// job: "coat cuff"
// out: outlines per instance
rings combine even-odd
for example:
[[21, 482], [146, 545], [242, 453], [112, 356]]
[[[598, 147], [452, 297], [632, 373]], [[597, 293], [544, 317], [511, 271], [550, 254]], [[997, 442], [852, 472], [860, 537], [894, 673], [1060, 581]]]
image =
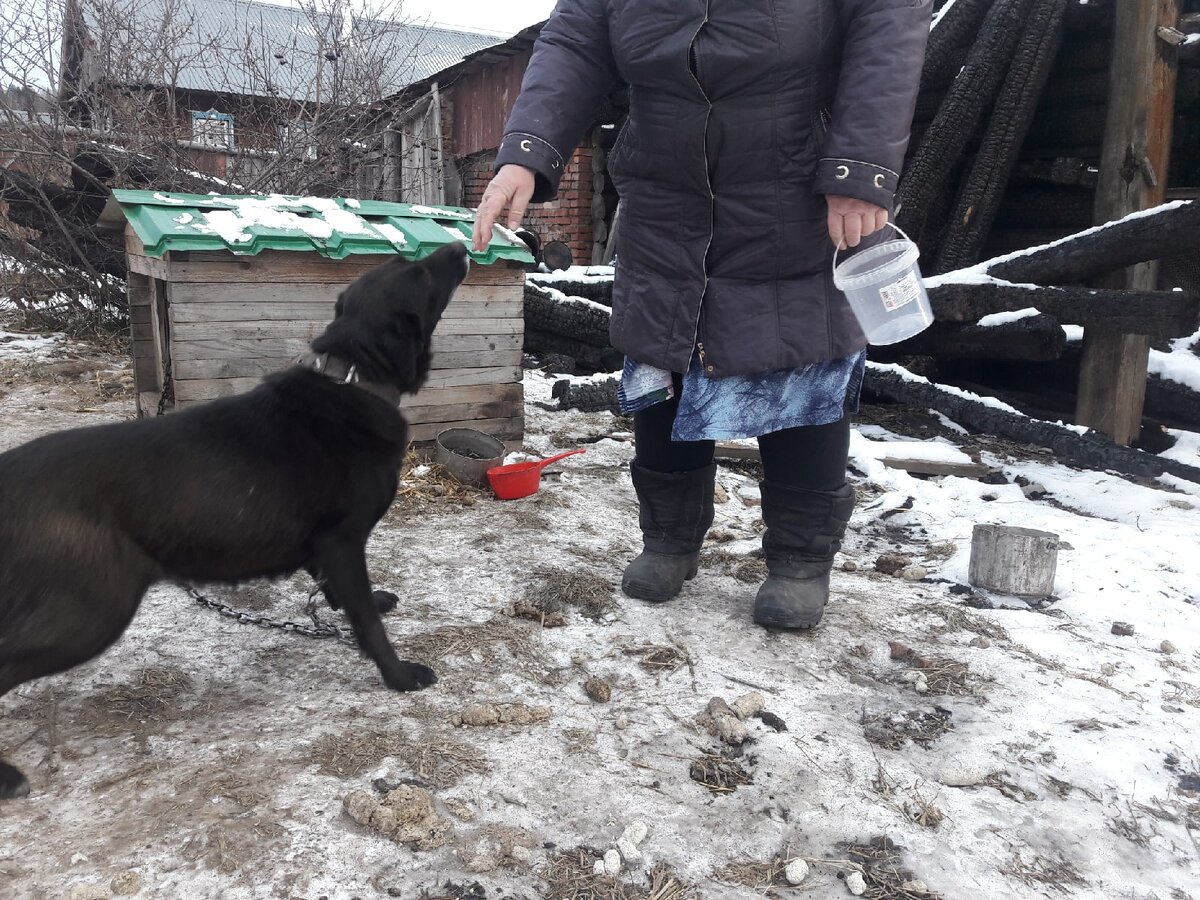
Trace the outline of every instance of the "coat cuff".
[[856, 160], [837, 158], [824, 158], [819, 160], [814, 188], [817, 193], [844, 196], [862, 200], [884, 208], [891, 208], [899, 177], [898, 173], [884, 167]]
[[498, 150], [495, 165], [497, 170], [504, 165], [513, 164], [522, 166], [535, 172], [535, 189], [530, 202], [541, 203], [552, 201], [557, 197], [558, 186], [565, 164], [563, 157], [553, 145], [536, 135], [520, 132], [510, 132], [505, 135]]

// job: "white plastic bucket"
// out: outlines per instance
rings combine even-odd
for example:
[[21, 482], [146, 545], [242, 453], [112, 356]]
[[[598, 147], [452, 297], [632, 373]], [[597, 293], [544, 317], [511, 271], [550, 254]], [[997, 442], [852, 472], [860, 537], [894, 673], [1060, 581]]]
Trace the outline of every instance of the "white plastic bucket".
[[870, 344], [885, 345], [905, 340], [921, 332], [933, 322], [933, 314], [917, 263], [919, 249], [900, 228], [889, 222], [902, 239], [887, 241], [859, 252], [838, 264], [836, 249], [833, 258], [833, 280], [835, 285], [844, 292], [851, 307]]

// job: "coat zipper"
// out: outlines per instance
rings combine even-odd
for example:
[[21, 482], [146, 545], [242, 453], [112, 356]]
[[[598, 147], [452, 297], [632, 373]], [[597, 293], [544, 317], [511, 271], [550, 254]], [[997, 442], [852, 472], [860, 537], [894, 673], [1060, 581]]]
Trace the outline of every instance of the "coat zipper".
[[707, 150], [707, 137], [712, 111], [712, 104], [698, 78], [698, 56], [695, 57], [695, 67], [692, 66], [695, 44], [701, 31], [709, 21], [711, 10], [711, 0], [706, 0], [704, 18], [694, 33], [688, 49], [689, 61], [689, 71], [708, 107], [703, 132], [703, 149], [705, 173], [710, 201], [710, 231], [703, 258], [703, 269], [704, 281], [694, 329], [693, 346], [698, 354], [703, 368], [708, 373], [713, 372], [713, 367], [707, 364], [703, 343], [700, 339], [700, 324], [703, 312], [703, 305], [709, 283], [708, 258], [715, 228], [715, 195], [712, 188], [711, 175]]

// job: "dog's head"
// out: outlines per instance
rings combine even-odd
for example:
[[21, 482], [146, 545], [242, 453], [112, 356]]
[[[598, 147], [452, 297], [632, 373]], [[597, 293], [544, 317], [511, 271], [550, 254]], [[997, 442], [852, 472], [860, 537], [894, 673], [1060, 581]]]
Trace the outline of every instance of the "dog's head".
[[465, 245], [459, 241], [443, 247], [421, 261], [412, 262], [395, 259], [368, 272], [349, 285], [337, 298], [334, 320], [312, 344], [313, 351], [340, 356], [354, 363], [361, 379], [391, 384], [403, 392], [415, 392], [427, 378], [431, 359], [430, 343], [433, 332], [454, 292], [468, 274], [469, 262]]

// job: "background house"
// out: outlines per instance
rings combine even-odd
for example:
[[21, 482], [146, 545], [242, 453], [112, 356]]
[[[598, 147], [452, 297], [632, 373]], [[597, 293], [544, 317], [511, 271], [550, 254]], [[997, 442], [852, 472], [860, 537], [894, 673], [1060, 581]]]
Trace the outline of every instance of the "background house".
[[182, 161], [199, 171], [257, 189], [305, 190], [323, 187], [351, 195], [398, 199], [389, 134], [368, 127], [382, 98], [499, 40], [487, 35], [421, 26], [390, 17], [402, 9], [383, 6], [353, 14], [348, 3], [288, 6], [242, 0], [69, 0], [63, 29], [62, 76], [58, 94], [73, 123], [134, 149], [163, 140], [182, 147]]
[[[505, 123], [515, 102], [535, 42], [544, 22], [524, 30], [503, 42], [468, 55], [465, 59], [411, 84], [387, 100], [389, 127], [399, 133], [405, 147], [428, 148], [428, 152], [409, 152], [402, 157], [404, 184], [424, 184], [442, 192], [426, 202], [444, 202], [466, 206], [477, 205], [491, 176]], [[525, 224], [544, 242], [555, 240], [569, 245], [575, 263], [599, 263], [608, 256], [617, 196], [606, 175], [605, 157], [625, 116], [624, 90], [616, 90], [601, 110], [565, 168], [556, 202], [530, 207]]]

